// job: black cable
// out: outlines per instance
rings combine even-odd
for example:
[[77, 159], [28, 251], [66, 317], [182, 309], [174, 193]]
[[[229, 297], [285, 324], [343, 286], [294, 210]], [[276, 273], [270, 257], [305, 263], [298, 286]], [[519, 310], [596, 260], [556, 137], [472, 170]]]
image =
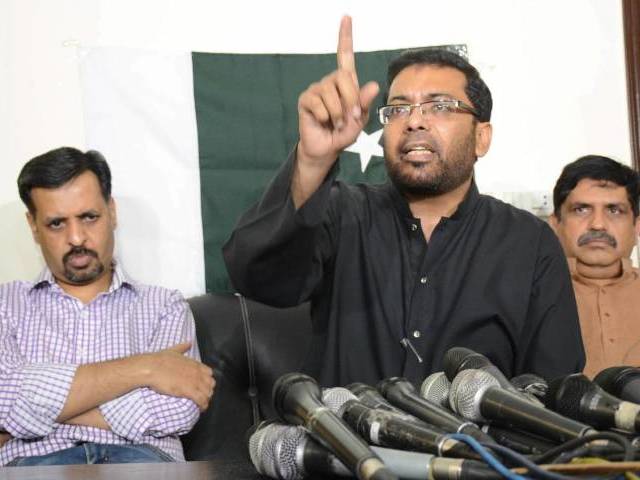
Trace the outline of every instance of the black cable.
[[[630, 442], [624, 436], [611, 432], [597, 432], [599, 433], [590, 434], [580, 438], [571, 440], [563, 444], [553, 448], [538, 456], [534, 457], [535, 464], [548, 463], [555, 463], [554, 460], [562, 454], [577, 449], [582, 446], [595, 440], [609, 440], [619, 445], [623, 451], [623, 461], [633, 461], [635, 452]], [[572, 455], [571, 458], [584, 454], [581, 448], [579, 454]], [[612, 453], [622, 453], [618, 450], [613, 450]]]

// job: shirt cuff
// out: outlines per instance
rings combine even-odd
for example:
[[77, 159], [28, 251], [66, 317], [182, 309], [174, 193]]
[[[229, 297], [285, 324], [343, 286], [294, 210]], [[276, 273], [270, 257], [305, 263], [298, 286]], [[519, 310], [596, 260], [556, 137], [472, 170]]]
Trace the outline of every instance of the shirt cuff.
[[142, 390], [138, 388], [122, 396], [108, 402], [98, 407], [101, 413], [113, 432], [118, 435], [134, 442], [140, 441], [147, 430], [151, 427], [153, 420], [151, 413], [146, 407]]
[[102, 414], [114, 433], [129, 440], [136, 442], [142, 441], [143, 437], [149, 435], [160, 437], [185, 434], [190, 430], [199, 418], [199, 411], [197, 405], [189, 399], [160, 394], [148, 388], [140, 388], [104, 404], [99, 407]]
[[18, 394], [14, 405], [6, 421], [6, 430], [14, 436], [20, 438], [34, 438], [47, 435], [52, 432], [57, 424], [56, 420], [64, 406], [78, 365], [52, 364], [36, 364], [23, 367], [17, 376], [15, 384], [18, 385]]

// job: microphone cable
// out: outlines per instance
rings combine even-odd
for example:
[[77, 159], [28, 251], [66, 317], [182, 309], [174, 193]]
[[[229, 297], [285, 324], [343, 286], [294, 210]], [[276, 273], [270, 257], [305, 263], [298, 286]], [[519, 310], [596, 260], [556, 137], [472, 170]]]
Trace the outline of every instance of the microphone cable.
[[[493, 443], [492, 444], [482, 443], [468, 435], [455, 433], [446, 435], [449, 437], [466, 443], [480, 455], [486, 463], [506, 478], [512, 480], [526, 480], [531, 477], [547, 480], [575, 480], [574, 476], [568, 476], [549, 471], [542, 468], [529, 459], [504, 446]], [[528, 476], [524, 476], [514, 472], [509, 469], [494, 456], [490, 452], [489, 450], [496, 452], [509, 459], [515, 464], [522, 466], [528, 470]]]
[[[622, 435], [612, 432], [597, 432], [599, 433], [588, 434], [582, 437], [571, 440], [551, 449], [544, 453], [534, 457], [535, 463], [558, 463], [557, 460], [561, 459], [563, 464], [572, 458], [590, 453], [588, 447], [584, 449], [580, 448], [595, 440], [608, 440], [619, 445], [623, 453], [622, 461], [633, 461], [635, 457], [636, 452], [630, 441]], [[611, 453], [621, 453], [617, 449]], [[576, 449], [581, 450], [573, 454]], [[611, 446], [605, 449], [611, 450]]]

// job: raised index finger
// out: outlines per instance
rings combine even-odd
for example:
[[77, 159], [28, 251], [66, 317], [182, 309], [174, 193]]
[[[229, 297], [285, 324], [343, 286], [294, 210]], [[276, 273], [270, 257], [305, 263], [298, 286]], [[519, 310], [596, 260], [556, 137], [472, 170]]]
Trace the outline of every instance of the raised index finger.
[[355, 64], [355, 59], [353, 50], [352, 27], [352, 22], [351, 17], [345, 15], [341, 20], [337, 53], [337, 62], [338, 68], [346, 70], [352, 73], [357, 84], [357, 74]]

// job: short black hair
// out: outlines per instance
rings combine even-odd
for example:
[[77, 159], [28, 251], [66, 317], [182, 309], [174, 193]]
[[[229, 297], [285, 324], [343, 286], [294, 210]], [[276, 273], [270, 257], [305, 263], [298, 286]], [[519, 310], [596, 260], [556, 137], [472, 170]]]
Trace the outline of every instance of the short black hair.
[[103, 198], [108, 202], [111, 197], [111, 173], [108, 165], [102, 154], [94, 150], [90, 150], [85, 153], [77, 149], [69, 147], [60, 147], [33, 158], [26, 163], [18, 176], [17, 183], [20, 197], [30, 212], [35, 215], [35, 208], [31, 196], [32, 188], [58, 188], [86, 171], [94, 172], [98, 180]]
[[554, 214], [559, 220], [561, 215], [561, 208], [566, 199], [579, 182], [584, 179], [599, 180], [613, 183], [626, 189], [628, 199], [633, 211], [634, 218], [638, 218], [639, 212], [640, 182], [638, 173], [631, 168], [607, 157], [595, 155], [588, 155], [579, 158], [573, 162], [566, 165], [557, 181], [553, 191]]
[[478, 70], [469, 63], [466, 59], [454, 52], [440, 47], [428, 47], [426, 48], [408, 50], [403, 52], [388, 65], [387, 84], [389, 88], [394, 79], [401, 71], [410, 66], [417, 65], [433, 65], [443, 67], [450, 67], [458, 70], [464, 74], [466, 78], [465, 92], [469, 98], [478, 115], [478, 120], [482, 122], [490, 122], [492, 107], [492, 98], [490, 90], [480, 76]]

